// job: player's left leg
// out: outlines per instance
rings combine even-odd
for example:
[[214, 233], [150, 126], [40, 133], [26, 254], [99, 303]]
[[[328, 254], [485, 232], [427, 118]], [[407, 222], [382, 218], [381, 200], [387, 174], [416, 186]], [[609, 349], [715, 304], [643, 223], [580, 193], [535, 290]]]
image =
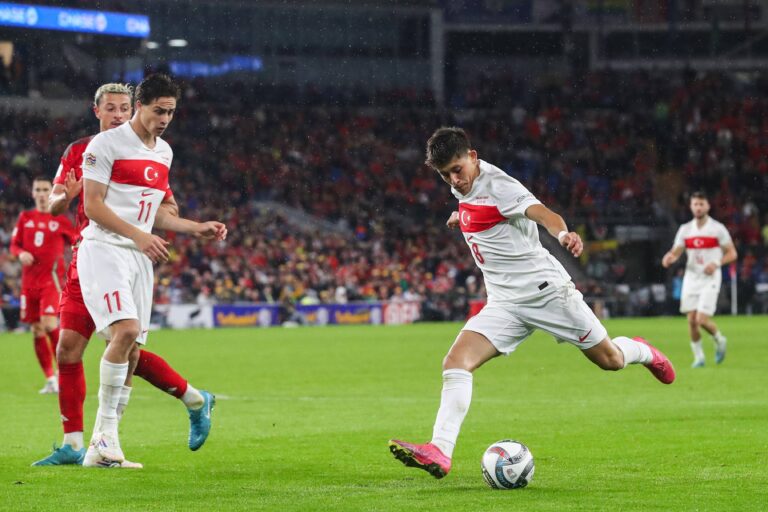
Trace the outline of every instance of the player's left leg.
[[698, 311], [696, 317], [696, 322], [712, 336], [715, 347], [715, 358], [716, 364], [722, 363], [725, 358], [726, 353], [727, 339], [720, 331], [710, 315], [704, 311]]
[[192, 385], [170, 366], [168, 362], [156, 354], [142, 349], [139, 354], [138, 363], [134, 374], [144, 379], [157, 388], [179, 399], [187, 408], [190, 421], [190, 427], [188, 441], [189, 448], [194, 451], [200, 448], [208, 437], [211, 427], [211, 413], [215, 404], [215, 396], [205, 390], [197, 390]]
[[725, 351], [727, 340], [720, 331], [712, 318], [717, 310], [717, 300], [720, 295], [720, 285], [717, 283], [708, 285], [702, 290], [696, 312], [696, 323], [709, 333], [715, 344], [715, 363], [720, 365], [725, 359]]
[[656, 378], [667, 385], [675, 379], [674, 370], [670, 361], [659, 351], [642, 338], [615, 337], [612, 341], [605, 328], [586, 303], [581, 294], [571, 282], [567, 284], [542, 298], [541, 302], [517, 306], [518, 314], [525, 322], [551, 334], [560, 342], [565, 342], [578, 346], [588, 359], [604, 370], [615, 371], [620, 370], [631, 364], [644, 364]]
[[614, 371], [620, 370], [631, 364], [643, 364], [661, 382], [665, 384], [671, 384], [675, 378], [674, 368], [668, 358], [660, 351], [644, 339], [637, 337], [633, 339], [626, 337], [617, 337], [612, 340], [606, 336], [600, 343], [582, 351], [587, 358], [602, 369]]

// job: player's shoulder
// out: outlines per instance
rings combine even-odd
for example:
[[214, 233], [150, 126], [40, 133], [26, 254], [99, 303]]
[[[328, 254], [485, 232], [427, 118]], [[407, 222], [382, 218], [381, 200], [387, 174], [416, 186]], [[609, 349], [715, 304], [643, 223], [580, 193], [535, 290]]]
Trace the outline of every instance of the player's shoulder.
[[96, 135], [88, 135], [90, 136], [83, 137], [69, 144], [65, 150], [63, 156], [64, 159], [76, 159], [81, 157], [85, 150], [88, 145], [94, 137]]
[[156, 142], [156, 150], [159, 151], [167, 152], [173, 155], [173, 151], [169, 143], [162, 138], [161, 137], [157, 137]]
[[481, 173], [486, 175], [489, 179], [489, 181], [496, 183], [503, 183], [523, 186], [518, 180], [511, 176], [501, 169], [494, 165], [484, 161], [480, 160]]
[[718, 229], [722, 229], [727, 230], [726, 226], [721, 222], [711, 217], [709, 217], [712, 226]]

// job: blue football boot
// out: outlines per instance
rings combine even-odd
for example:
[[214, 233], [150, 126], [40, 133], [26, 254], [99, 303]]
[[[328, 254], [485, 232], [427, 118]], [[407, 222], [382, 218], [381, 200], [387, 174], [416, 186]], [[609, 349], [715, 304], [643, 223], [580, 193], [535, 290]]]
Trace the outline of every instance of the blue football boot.
[[191, 451], [197, 451], [205, 442], [209, 434], [211, 427], [211, 415], [215, 405], [215, 396], [209, 392], [200, 389], [200, 392], [204, 399], [203, 407], [194, 410], [189, 409], [190, 428], [188, 445]]
[[74, 450], [70, 445], [66, 444], [58, 448], [53, 444], [53, 453], [47, 457], [33, 463], [32, 466], [44, 466], [67, 465], [82, 465], [86, 451], [85, 447], [79, 450]]

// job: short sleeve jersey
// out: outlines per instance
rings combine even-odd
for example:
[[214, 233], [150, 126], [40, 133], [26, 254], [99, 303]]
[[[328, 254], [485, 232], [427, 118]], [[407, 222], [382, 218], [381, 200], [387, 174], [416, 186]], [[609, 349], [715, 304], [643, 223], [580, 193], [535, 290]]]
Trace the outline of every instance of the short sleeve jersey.
[[[54, 184], [65, 185], [66, 181], [66, 177], [69, 172], [73, 170], [76, 180], [80, 180], [83, 174], [82, 167], [83, 159], [83, 155], [87, 146], [94, 137], [93, 135], [80, 139], [70, 144], [66, 149], [61, 158], [60, 163], [53, 181]], [[82, 188], [81, 187], [76, 215], [76, 224], [78, 235], [76, 242], [79, 242], [81, 232], [86, 228], [89, 223], [89, 219], [85, 214]], [[165, 198], [172, 197], [172, 193], [170, 189], [166, 192]]]
[[722, 247], [732, 243], [732, 238], [723, 224], [710, 217], [709, 216], [703, 226], [699, 228], [695, 219], [680, 226], [675, 238], [674, 247], [685, 247], [687, 256], [686, 273], [697, 276], [705, 276], [704, 269], [710, 262], [721, 260], [723, 256]]
[[22, 287], [29, 289], [45, 288], [51, 286], [60, 288], [63, 281], [65, 266], [63, 257], [65, 244], [73, 242], [76, 237], [76, 232], [69, 219], [63, 215], [53, 215], [49, 213], [35, 210], [28, 210], [21, 213], [12, 234], [11, 243], [11, 252], [17, 256], [23, 251], [31, 253], [35, 261], [30, 265], [22, 267]]
[[483, 273], [489, 302], [526, 302], [540, 296], [547, 287], [556, 288], [572, 279], [561, 264], [541, 245], [536, 223], [525, 216], [527, 208], [541, 203], [521, 183], [493, 165], [480, 160], [480, 173], [473, 183], [471, 191], [465, 197], [452, 188], [453, 195], [459, 200], [459, 214], [460, 228], [477, 266]]
[[[165, 141], [158, 137], [154, 149], [144, 145], [128, 122], [121, 126], [101, 133], [94, 137], [85, 150], [82, 160], [82, 175], [84, 179], [91, 180], [107, 185], [107, 192], [104, 200], [106, 205], [123, 220], [147, 233], [151, 232], [157, 210], [164, 198], [171, 194], [168, 181], [173, 154], [171, 148]], [[108, 230], [91, 221], [82, 233], [83, 239], [91, 239], [122, 246], [135, 248], [133, 241]]]

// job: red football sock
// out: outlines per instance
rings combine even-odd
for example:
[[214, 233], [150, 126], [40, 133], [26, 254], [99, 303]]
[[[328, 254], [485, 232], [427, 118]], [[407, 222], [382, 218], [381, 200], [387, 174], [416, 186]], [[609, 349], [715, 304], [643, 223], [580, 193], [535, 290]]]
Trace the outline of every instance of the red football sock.
[[53, 362], [53, 357], [47, 336], [34, 337], [34, 347], [37, 358], [46, 378], [50, 378], [54, 375]]
[[48, 333], [48, 337], [51, 343], [52, 350], [54, 355], [56, 354], [57, 347], [59, 339], [60, 331], [59, 327], [56, 327], [56, 328]]
[[84, 371], [82, 362], [68, 364], [64, 363], [59, 365], [59, 403], [64, 433], [79, 432], [83, 432], [83, 406], [86, 395], [86, 384]]
[[187, 381], [180, 375], [161, 357], [153, 353], [141, 349], [138, 363], [134, 373], [159, 389], [172, 395], [177, 398], [181, 398], [187, 390]]

